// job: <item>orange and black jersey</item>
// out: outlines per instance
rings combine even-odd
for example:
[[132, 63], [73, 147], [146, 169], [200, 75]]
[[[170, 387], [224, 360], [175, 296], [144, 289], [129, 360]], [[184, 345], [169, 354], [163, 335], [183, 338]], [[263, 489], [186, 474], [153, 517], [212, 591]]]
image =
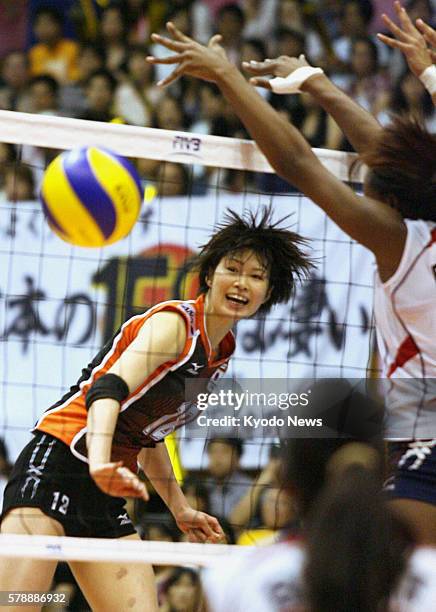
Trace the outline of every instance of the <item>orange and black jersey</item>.
[[36, 424], [35, 429], [50, 434], [66, 443], [76, 457], [86, 461], [87, 453], [86, 447], [87, 413], [85, 402], [86, 393], [94, 382], [108, 371], [136, 337], [143, 324], [157, 312], [170, 311], [179, 313], [185, 321], [187, 336], [182, 352], [177, 359], [164, 362], [149, 375], [137, 389], [133, 390], [121, 404], [112, 444], [112, 461], [122, 460], [129, 468], [136, 470], [136, 457], [141, 448], [154, 444], [179, 427], [193, 419], [198, 414], [196, 406], [185, 400], [185, 384], [188, 379], [204, 379], [204, 389], [212, 376], [225, 372], [229, 360], [235, 349], [234, 335], [230, 331], [220, 343], [217, 361], [213, 360], [212, 351], [206, 330], [204, 316], [204, 294], [195, 301], [169, 301], [158, 304], [142, 314], [129, 319], [83, 371], [79, 380], [62, 399], [48, 409]]

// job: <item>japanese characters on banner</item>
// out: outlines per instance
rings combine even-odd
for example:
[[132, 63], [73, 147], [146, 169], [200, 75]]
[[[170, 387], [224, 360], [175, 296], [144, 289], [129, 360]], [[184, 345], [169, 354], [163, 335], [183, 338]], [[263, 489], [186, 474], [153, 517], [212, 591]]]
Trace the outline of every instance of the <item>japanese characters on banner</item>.
[[[214, 193], [203, 197], [156, 199], [143, 209], [140, 220], [126, 239], [102, 250], [75, 248], [63, 242], [53, 234], [46, 223], [38, 203], [20, 203], [16, 208], [3, 203], [0, 217], [0, 436], [5, 438], [13, 460], [29, 436], [29, 430], [43, 411], [60, 397], [79, 377], [82, 369], [125, 319], [162, 300], [194, 297], [198, 287], [196, 278], [189, 270], [188, 260], [208, 238], [216, 224], [223, 221], [226, 207], [239, 212], [248, 208], [254, 211], [262, 204], [270, 204], [271, 197], [254, 194], [232, 195]], [[369, 252], [353, 242], [314, 205], [300, 195], [281, 195], [271, 199], [276, 219], [290, 215], [286, 225], [311, 240], [312, 255], [317, 261], [317, 269], [310, 280], [299, 287], [291, 303], [277, 307], [264, 319], [252, 319], [238, 324], [236, 354], [229, 369], [230, 375], [248, 378], [294, 378], [338, 376], [363, 377], [368, 363], [371, 325], [373, 261]]]

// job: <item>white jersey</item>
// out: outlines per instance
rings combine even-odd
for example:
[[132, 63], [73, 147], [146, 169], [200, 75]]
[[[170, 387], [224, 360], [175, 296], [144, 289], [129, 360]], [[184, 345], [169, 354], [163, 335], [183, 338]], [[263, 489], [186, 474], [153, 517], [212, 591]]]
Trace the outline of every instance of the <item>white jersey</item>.
[[[305, 601], [302, 577], [304, 568], [305, 555], [303, 547], [294, 543], [283, 542], [269, 546], [260, 546], [249, 553], [245, 552], [220, 562], [217, 566], [205, 571], [202, 576], [203, 585], [210, 612], [267, 612], [308, 612], [307, 602]], [[422, 548], [414, 551], [409, 561], [409, 566], [390, 602], [389, 612], [429, 612], [436, 609], [436, 549]]]
[[407, 236], [404, 251], [398, 268], [392, 277], [384, 284], [376, 277], [374, 308], [378, 346], [382, 361], [386, 387], [385, 392], [387, 408], [386, 438], [393, 440], [423, 439], [436, 438], [436, 223], [406, 220]]

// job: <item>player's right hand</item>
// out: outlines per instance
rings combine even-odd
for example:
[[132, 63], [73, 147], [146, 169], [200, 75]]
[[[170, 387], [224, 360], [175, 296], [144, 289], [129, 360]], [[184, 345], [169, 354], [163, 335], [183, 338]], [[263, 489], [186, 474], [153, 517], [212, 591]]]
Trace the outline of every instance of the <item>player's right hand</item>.
[[258, 86], [271, 89], [269, 79], [259, 77], [270, 75], [273, 77], [280, 77], [284, 78], [299, 68], [309, 65], [304, 55], [301, 55], [297, 58], [283, 55], [273, 59], [266, 59], [262, 62], [252, 61], [242, 63], [242, 67], [248, 72], [255, 75], [257, 75], [249, 79], [254, 86]]
[[149, 496], [145, 484], [132, 472], [128, 468], [124, 467], [122, 461], [98, 464], [90, 466], [90, 474], [96, 484], [103, 492], [112, 496], [121, 497], [139, 497], [148, 502]]

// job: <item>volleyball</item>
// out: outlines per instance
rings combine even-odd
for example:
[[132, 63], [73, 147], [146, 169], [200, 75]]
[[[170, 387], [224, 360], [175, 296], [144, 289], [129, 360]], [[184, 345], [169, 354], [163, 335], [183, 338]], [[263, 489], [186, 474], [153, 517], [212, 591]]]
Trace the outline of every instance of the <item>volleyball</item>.
[[83, 147], [59, 154], [49, 165], [44, 174], [41, 186], [40, 197], [47, 220], [51, 228], [61, 239], [72, 244], [83, 247], [100, 247], [111, 244], [123, 238], [130, 232], [138, 217], [141, 208], [143, 193], [138, 173], [131, 163], [122, 157], [106, 149], [94, 147]]

